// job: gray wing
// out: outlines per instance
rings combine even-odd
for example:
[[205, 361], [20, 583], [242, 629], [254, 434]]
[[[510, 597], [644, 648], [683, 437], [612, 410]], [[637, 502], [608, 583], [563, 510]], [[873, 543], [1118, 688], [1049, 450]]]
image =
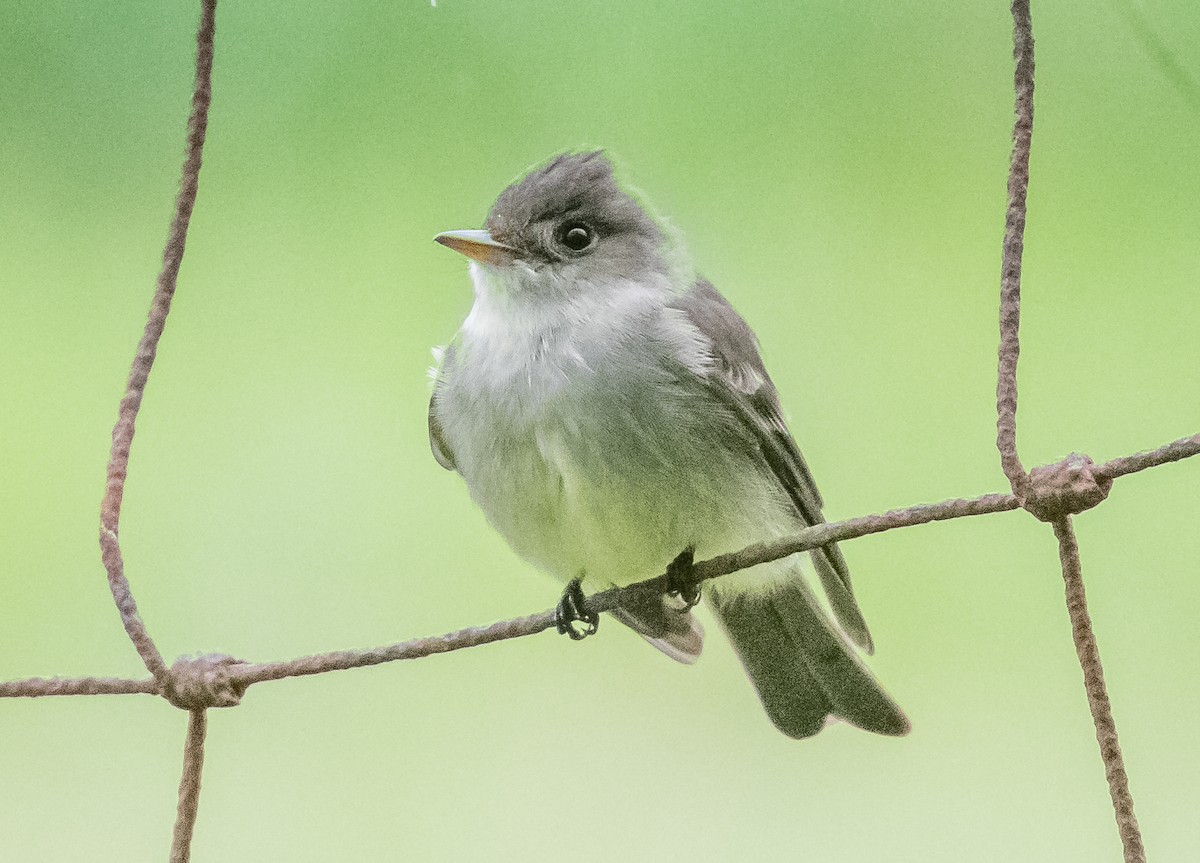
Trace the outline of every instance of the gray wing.
[[[801, 522], [809, 526], [824, 523], [822, 499], [809, 469], [784, 420], [777, 391], [760, 356], [755, 336], [747, 324], [728, 302], [707, 280], [699, 279], [691, 290], [675, 299], [670, 306], [687, 314], [690, 320], [711, 343], [716, 366], [704, 382], [709, 392], [728, 407], [748, 433], [771, 471], [791, 498]], [[832, 543], [812, 551], [812, 559], [838, 622], [853, 641], [869, 653], [874, 650], [870, 634], [853, 595], [848, 567], [837, 545]]]
[[448, 345], [443, 352], [428, 410], [428, 430], [430, 446], [435, 459], [445, 469], [455, 471], [456, 465], [453, 455], [445, 439], [444, 431], [438, 416], [439, 397], [444, 378], [453, 372], [455, 357], [453, 345]]

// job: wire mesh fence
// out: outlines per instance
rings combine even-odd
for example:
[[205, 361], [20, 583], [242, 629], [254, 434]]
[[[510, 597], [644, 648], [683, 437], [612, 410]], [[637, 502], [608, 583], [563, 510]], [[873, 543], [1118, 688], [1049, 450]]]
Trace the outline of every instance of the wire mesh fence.
[[[997, 390], [997, 447], [1012, 491], [914, 506], [808, 528], [787, 539], [756, 545], [695, 564], [692, 577], [698, 583], [826, 544], [929, 522], [1022, 509], [1051, 526], [1058, 541], [1069, 618], [1126, 861], [1146, 859], [1084, 593], [1080, 553], [1071, 517], [1103, 502], [1118, 477], [1200, 454], [1200, 433], [1152, 450], [1098, 464], [1076, 453], [1059, 462], [1025, 471], [1016, 446], [1017, 371], [1019, 348], [1021, 266], [1033, 123], [1033, 40], [1028, 1], [1013, 2], [1016, 106], [1002, 261], [999, 370]], [[125, 630], [150, 675], [144, 678], [31, 678], [0, 683], [0, 697], [145, 694], [160, 696], [190, 714], [171, 860], [187, 861], [199, 804], [207, 709], [236, 706], [251, 684], [423, 657], [535, 634], [555, 626], [553, 609], [492, 624], [363, 650], [332, 651], [285, 661], [256, 663], [214, 654], [166, 662], [140, 615], [125, 571], [120, 541], [120, 515], [135, 423], [173, 297], [196, 195], [211, 99], [216, 1], [203, 0], [197, 43], [195, 82], [181, 186], [150, 314], [132, 366], [115, 428], [100, 523], [100, 548], [111, 591]], [[606, 612], [641, 595], [668, 590], [667, 575], [593, 595], [587, 600], [591, 611]]]

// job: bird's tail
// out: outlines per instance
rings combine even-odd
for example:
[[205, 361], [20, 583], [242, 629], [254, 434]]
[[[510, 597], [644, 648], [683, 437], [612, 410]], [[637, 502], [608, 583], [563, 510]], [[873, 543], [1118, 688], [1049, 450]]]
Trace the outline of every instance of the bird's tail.
[[726, 630], [771, 720], [786, 736], [803, 739], [822, 730], [829, 716], [838, 717], [864, 730], [885, 735], [904, 735], [911, 728], [906, 716], [865, 667], [843, 635], [827, 619], [797, 567], [786, 578], [770, 585], [734, 590], [710, 590], [716, 614]]

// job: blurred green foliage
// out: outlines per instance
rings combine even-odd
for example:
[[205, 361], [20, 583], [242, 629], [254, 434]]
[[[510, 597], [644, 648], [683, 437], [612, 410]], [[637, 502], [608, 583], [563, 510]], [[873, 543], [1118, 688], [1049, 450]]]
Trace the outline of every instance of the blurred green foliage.
[[[450, 337], [472, 301], [462, 259], [429, 241], [438, 230], [477, 227], [496, 192], [528, 165], [569, 146], [602, 145], [686, 236], [699, 266], [750, 319], [834, 518], [1005, 488], [993, 445], [996, 303], [1011, 106], [1010, 24], [1005, 3], [747, 3], [353, 2], [223, 3], [218, 11], [215, 98], [199, 198], [177, 298], [138, 425], [122, 529], [128, 572], [148, 626], [167, 657], [213, 649], [256, 660], [399, 640], [549, 607], [559, 588], [513, 557], [426, 448], [428, 348]], [[213, 712], [194, 860], [477, 860], [695, 860], [1086, 861], [1117, 858], [1117, 839], [1068, 629], [1051, 531], [1017, 512], [858, 539], [845, 548], [879, 649], [871, 665], [913, 718], [912, 736], [890, 741], [839, 726], [800, 744], [774, 732], [720, 637], [693, 669], [676, 667], [615, 626], [580, 646], [546, 636], [430, 660], [254, 687], [239, 710]], [[108, 595], [94, 539], [109, 433], [153, 285], [177, 179], [190, 86], [195, 4], [17, 2], [0, 29], [0, 442], [0, 676], [141, 673]], [[1036, 4], [1037, 101], [1026, 261], [1019, 440], [1027, 466], [1079, 449], [1102, 461], [1198, 430], [1200, 225], [1197, 114], [1112, 4]], [[1119, 480], [1109, 502], [1078, 519], [1085, 575], [1147, 849], [1156, 860], [1186, 860], [1200, 844], [1197, 714], [1198, 464], [1186, 463]], [[168, 846], [186, 717], [158, 700], [130, 697], [0, 702], [0, 859], [25, 861], [161, 859]], [[1145, 0], [1140, 10], [1195, 76], [1200, 12], [1184, 0]]]

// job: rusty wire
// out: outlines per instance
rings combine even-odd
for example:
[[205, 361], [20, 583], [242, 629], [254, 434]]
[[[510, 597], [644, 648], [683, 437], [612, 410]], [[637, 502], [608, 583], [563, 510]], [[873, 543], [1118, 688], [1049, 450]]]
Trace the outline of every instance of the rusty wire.
[[1104, 765], [1126, 863], [1144, 863], [1145, 855], [1139, 828], [1133, 809], [1133, 802], [1104, 679], [1103, 669], [1087, 606], [1078, 546], [1070, 515], [1053, 522], [1054, 531], [1059, 543], [1059, 551], [1064, 580], [1065, 597], [1078, 659], [1084, 676], [1085, 689]]
[[207, 711], [202, 708], [190, 711], [184, 750], [183, 767], [178, 795], [177, 814], [173, 832], [170, 863], [189, 863], [191, 842], [198, 811], [207, 722]]
[[1011, 8], [1014, 26], [1014, 126], [1002, 260], [997, 401], [997, 442], [1002, 467], [1021, 506], [1040, 520], [1051, 522], [1060, 545], [1060, 556], [1073, 639], [1085, 681], [1085, 688], [1109, 787], [1126, 863], [1144, 863], [1145, 855], [1103, 673], [1099, 652], [1087, 609], [1077, 545], [1070, 516], [1099, 504], [1108, 494], [1117, 470], [1097, 471], [1088, 457], [1072, 454], [1062, 465], [1026, 473], [1018, 456], [1016, 438], [1017, 378], [1022, 261], [1033, 122], [1034, 46], [1029, 0], [1013, 0]]
[[[536, 634], [554, 627], [554, 609], [548, 609], [540, 613], [371, 648], [324, 652], [283, 661], [256, 663], [209, 657], [179, 660], [170, 671], [172, 693], [184, 689], [197, 694], [181, 705], [186, 709], [199, 702], [215, 706], [231, 706], [251, 684], [371, 666], [396, 661], [414, 659]], [[829, 544], [900, 528], [971, 516], [1012, 511], [1022, 507], [1015, 497], [1003, 492], [966, 499], [953, 499], [813, 526], [787, 537], [694, 563], [690, 579], [695, 584]], [[180, 707], [180, 698], [169, 694], [152, 679], [83, 678], [32, 678], [0, 683], [0, 697], [42, 697], [94, 694], [160, 694]], [[668, 585], [665, 573], [654, 578], [597, 593], [587, 599], [589, 608], [599, 612], [610, 611], [641, 593], [662, 593]], [[1147, 463], [1135, 471], [1156, 465], [1155, 455], [1183, 443], [1179, 440], [1146, 454]], [[213, 664], [227, 666], [223, 677], [212, 674]], [[1098, 473], [1126, 459], [1118, 459], [1096, 467]]]
[[[997, 406], [997, 445], [1012, 491], [922, 505], [810, 527], [790, 537], [756, 545], [696, 563], [691, 576], [695, 584], [827, 544], [919, 524], [1023, 508], [1052, 525], [1058, 538], [1069, 616], [1127, 863], [1145, 859], [1098, 651], [1087, 610], [1077, 544], [1070, 517], [1104, 500], [1115, 478], [1200, 454], [1200, 433], [1151, 450], [1097, 464], [1077, 454], [1026, 473], [1016, 452], [1016, 383], [1022, 255], [1033, 111], [1033, 40], [1028, 0], [1013, 0], [1015, 116], [1002, 261]], [[135, 422], [175, 289], [197, 190], [211, 91], [216, 0], [201, 0], [194, 87], [181, 185], [148, 320], [133, 363], [115, 427], [101, 515], [100, 544], [112, 594], [125, 630], [152, 677], [140, 679], [97, 678], [35, 678], [0, 683], [0, 697], [155, 694], [190, 713], [170, 860], [187, 863], [197, 814], [208, 707], [235, 706], [250, 684], [427, 656], [539, 633], [554, 626], [553, 611], [364, 650], [333, 651], [279, 662], [249, 663], [218, 654], [182, 659], [168, 667], [141, 620], [124, 570], [119, 541], [119, 518]], [[598, 593], [588, 599], [589, 610], [611, 611], [632, 595], [666, 590], [666, 574], [635, 584]]]
[[194, 86], [181, 183], [152, 303], [142, 338], [137, 347], [113, 431], [105, 493], [101, 504], [100, 537], [101, 552], [111, 592], [125, 630], [147, 669], [160, 683], [166, 679], [167, 666], [140, 616], [126, 576], [119, 540], [119, 524], [130, 453], [137, 417], [170, 307], [186, 245], [187, 232], [196, 198], [211, 97], [216, 0], [202, 0], [200, 24], [198, 28]]
[[1017, 498], [1023, 498], [1028, 479], [1016, 450], [1017, 368], [1019, 354], [1020, 292], [1030, 153], [1032, 140], [1034, 72], [1032, 27], [1028, 0], [1014, 0], [1012, 7], [1014, 23], [1014, 87], [1015, 95], [1013, 141], [1007, 187], [1008, 201], [1005, 221], [1000, 296], [1000, 340], [997, 391], [997, 443], [1001, 456], [1001, 466]]
[[1111, 460], [1098, 468], [1097, 473], [1110, 479], [1136, 472], [1151, 467], [1169, 463], [1200, 454], [1200, 434], [1198, 434], [1171, 442], [1157, 449]]

